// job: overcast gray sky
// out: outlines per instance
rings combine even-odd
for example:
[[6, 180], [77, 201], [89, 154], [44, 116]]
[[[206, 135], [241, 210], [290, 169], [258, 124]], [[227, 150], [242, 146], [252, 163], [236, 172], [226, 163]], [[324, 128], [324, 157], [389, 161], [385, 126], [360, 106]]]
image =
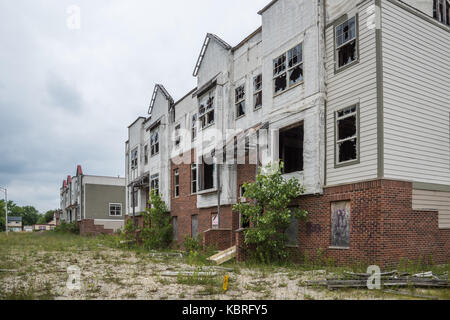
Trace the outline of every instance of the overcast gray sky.
[[[21, 205], [33, 205], [41, 212], [59, 207], [59, 189], [64, 178], [75, 174], [76, 164], [82, 164], [85, 174], [124, 176], [124, 143], [127, 138], [127, 126], [139, 116], [146, 115], [154, 84], [162, 83], [176, 100], [196, 86], [192, 72], [206, 33], [213, 32], [233, 46], [261, 25], [258, 13], [270, 0], [192, 0], [152, 1], [146, 0], [70, 0], [0, 0], [0, 185], [8, 188], [10, 199]], [[81, 9], [81, 28], [75, 31], [67, 27], [68, 9], [73, 4]]]

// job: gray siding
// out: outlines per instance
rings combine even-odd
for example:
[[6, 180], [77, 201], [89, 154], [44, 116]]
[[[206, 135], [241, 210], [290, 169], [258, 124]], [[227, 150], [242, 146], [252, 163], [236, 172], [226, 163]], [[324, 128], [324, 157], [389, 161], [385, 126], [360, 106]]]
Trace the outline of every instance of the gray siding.
[[450, 184], [450, 143], [449, 139], [450, 93], [450, 33], [435, 25], [388, 1], [383, 1], [382, 14], [383, 38], [384, 116], [385, 177], [399, 179], [438, 184]]
[[[358, 7], [359, 25], [359, 62], [339, 72], [335, 72], [334, 45], [334, 26], [329, 26], [326, 31], [326, 60], [328, 91], [328, 100], [326, 118], [326, 124], [327, 146], [326, 151], [327, 185], [341, 184], [361, 180], [377, 178], [377, 100], [376, 77], [376, 45], [375, 28], [370, 29], [368, 21], [370, 17], [367, 8], [375, 2], [367, 1]], [[335, 138], [334, 117], [335, 111], [348, 107], [359, 102], [360, 112], [360, 163], [335, 169]]]
[[[114, 186], [94, 184], [85, 184], [85, 193], [86, 197], [85, 208], [86, 219], [105, 219], [118, 220], [124, 218], [125, 210], [125, 186]], [[109, 203], [122, 203], [122, 216], [109, 216]]]

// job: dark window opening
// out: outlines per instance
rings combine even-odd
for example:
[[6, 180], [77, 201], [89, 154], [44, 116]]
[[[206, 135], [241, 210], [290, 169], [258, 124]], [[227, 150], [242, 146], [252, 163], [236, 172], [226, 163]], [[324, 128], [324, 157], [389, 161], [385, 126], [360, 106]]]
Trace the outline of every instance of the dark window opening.
[[196, 164], [192, 164], [191, 167], [191, 193], [193, 194], [197, 192], [197, 166]]
[[214, 169], [214, 164], [208, 164], [204, 163], [203, 166], [203, 184], [204, 190], [212, 189], [214, 186], [214, 175], [213, 177]]
[[299, 171], [303, 171], [303, 152], [304, 132], [303, 123], [294, 127], [288, 129], [280, 130], [279, 139], [279, 156], [280, 160], [284, 162], [283, 173], [290, 173]]
[[356, 39], [348, 44], [338, 49], [338, 67], [342, 67], [356, 60], [356, 55], [357, 57], [356, 50]]
[[337, 112], [336, 117], [336, 132], [337, 154], [337, 162], [341, 163], [353, 160], [357, 160], [358, 156], [358, 122], [357, 105]]
[[180, 170], [176, 169], [174, 171], [174, 196], [177, 197], [178, 197], [180, 193], [179, 186], [179, 171]]
[[274, 89], [276, 95], [278, 93], [285, 90], [287, 86], [286, 75], [284, 74], [274, 79]]
[[254, 85], [254, 109], [256, 109], [262, 106], [262, 74], [260, 74], [256, 76], [253, 81]]
[[297, 83], [303, 80], [303, 65], [300, 65], [296, 67], [289, 72], [289, 84], [292, 85]]

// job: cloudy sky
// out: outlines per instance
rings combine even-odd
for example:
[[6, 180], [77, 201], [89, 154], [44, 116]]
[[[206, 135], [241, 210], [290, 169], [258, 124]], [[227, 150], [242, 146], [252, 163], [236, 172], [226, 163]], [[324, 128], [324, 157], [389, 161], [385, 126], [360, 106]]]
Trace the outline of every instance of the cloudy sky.
[[[0, 185], [8, 188], [9, 198], [20, 205], [33, 205], [41, 212], [59, 207], [59, 189], [65, 176], [75, 174], [76, 164], [82, 164], [85, 174], [124, 176], [124, 143], [127, 138], [127, 126], [139, 116], [146, 115], [154, 84], [162, 82], [176, 100], [195, 87], [195, 79], [191, 75], [206, 32], [215, 33], [233, 46], [261, 25], [260, 16], [256, 13], [270, 0], [195, 0], [191, 1], [181, 0], [164, 1], [150, 0], [22, 0], [18, 1], [0, 0]], [[73, 4], [80, 9], [80, 29], [74, 29], [73, 11], [69, 9]]]

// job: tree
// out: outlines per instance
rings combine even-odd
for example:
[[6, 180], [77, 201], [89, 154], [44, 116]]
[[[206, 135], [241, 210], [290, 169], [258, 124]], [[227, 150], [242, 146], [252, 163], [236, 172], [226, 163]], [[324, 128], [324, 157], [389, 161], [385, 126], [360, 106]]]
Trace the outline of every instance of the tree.
[[23, 211], [22, 216], [22, 221], [24, 226], [27, 225], [32, 225], [36, 224], [40, 216], [40, 215], [37, 209], [32, 206], [25, 206], [23, 207], [22, 208]]
[[292, 216], [298, 219], [307, 219], [307, 211], [289, 207], [292, 200], [298, 197], [305, 191], [296, 178], [292, 178], [286, 181], [282, 176], [283, 162], [273, 165], [269, 165], [264, 168], [260, 168], [256, 178], [256, 182], [244, 184], [244, 198], [250, 198], [251, 202], [242, 202], [233, 206], [233, 210], [240, 212], [245, 220], [251, 222], [252, 227], [244, 231], [245, 237], [245, 243], [253, 249], [256, 259], [268, 263], [274, 261], [285, 260], [288, 256], [286, 245], [287, 238], [285, 232], [291, 222]]
[[169, 247], [172, 241], [172, 225], [170, 219], [170, 214], [165, 203], [161, 198], [160, 195], [151, 189], [149, 202], [150, 206], [143, 214], [144, 220], [144, 227], [141, 234], [143, 245], [149, 249], [163, 249]]

